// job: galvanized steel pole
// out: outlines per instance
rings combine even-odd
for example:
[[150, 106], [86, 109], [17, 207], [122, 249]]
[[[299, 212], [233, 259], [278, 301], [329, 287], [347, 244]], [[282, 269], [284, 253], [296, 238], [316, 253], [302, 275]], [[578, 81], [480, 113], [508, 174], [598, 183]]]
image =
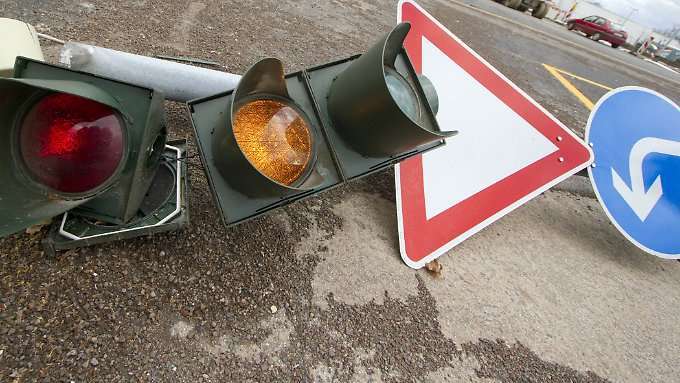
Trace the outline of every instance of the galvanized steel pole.
[[167, 99], [183, 102], [212, 95], [231, 90], [236, 87], [241, 77], [239, 75], [148, 57], [75, 42], [66, 42], [60, 53], [60, 62], [72, 69], [82, 71], [149, 88], [162, 91]]

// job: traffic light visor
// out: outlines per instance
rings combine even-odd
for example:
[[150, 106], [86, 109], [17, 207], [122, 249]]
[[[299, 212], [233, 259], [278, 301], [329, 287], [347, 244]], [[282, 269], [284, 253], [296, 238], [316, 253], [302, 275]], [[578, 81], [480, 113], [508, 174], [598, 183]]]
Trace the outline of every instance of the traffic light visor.
[[437, 98], [436, 91], [429, 80], [416, 74], [403, 47], [403, 43], [411, 27], [409, 23], [402, 23], [397, 26], [364, 54], [355, 60], [334, 78], [328, 95], [328, 110], [335, 128], [349, 145], [366, 157], [394, 156], [454, 135], [455, 131], [446, 132], [439, 129], [434, 114], [437, 108]]

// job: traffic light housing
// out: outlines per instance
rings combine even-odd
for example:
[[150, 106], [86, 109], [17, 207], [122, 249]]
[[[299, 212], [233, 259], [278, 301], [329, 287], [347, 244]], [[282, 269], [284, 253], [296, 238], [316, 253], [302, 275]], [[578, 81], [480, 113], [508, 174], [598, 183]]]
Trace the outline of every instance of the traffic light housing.
[[225, 224], [235, 224], [297, 200], [382, 169], [409, 157], [444, 144], [444, 138], [456, 133], [440, 131], [428, 98], [435, 105], [431, 84], [420, 82], [403, 47], [403, 42], [410, 28], [409, 23], [399, 25], [363, 55], [355, 56], [284, 76], [282, 63], [278, 59], [269, 58], [256, 63], [246, 73], [235, 90], [192, 101], [188, 105], [206, 175]]
[[166, 141], [166, 131], [163, 114], [163, 95], [152, 90], [24, 58], [18, 57], [15, 65], [14, 78], [0, 79], [0, 184], [0, 236], [4, 236], [76, 207], [75, 212], [82, 216], [115, 224], [124, 224], [136, 215], [157, 170]]

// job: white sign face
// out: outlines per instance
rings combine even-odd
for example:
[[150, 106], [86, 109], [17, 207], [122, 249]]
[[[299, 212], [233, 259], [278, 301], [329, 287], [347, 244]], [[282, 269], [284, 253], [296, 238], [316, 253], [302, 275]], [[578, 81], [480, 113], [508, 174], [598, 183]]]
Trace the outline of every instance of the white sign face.
[[512, 174], [558, 150], [556, 146], [492, 93], [423, 36], [423, 50], [422, 73], [432, 81], [436, 88], [443, 107], [438, 111], [437, 120], [443, 130], [458, 130], [460, 134], [447, 141], [445, 147], [423, 154], [423, 173], [425, 193], [426, 218], [431, 218]]

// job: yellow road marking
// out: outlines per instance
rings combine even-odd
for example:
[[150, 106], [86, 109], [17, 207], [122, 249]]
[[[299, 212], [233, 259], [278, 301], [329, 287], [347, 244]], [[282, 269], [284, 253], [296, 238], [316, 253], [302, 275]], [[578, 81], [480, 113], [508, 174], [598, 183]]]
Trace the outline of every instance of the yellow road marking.
[[602, 84], [593, 81], [556, 68], [547, 64], [543, 64], [546, 70], [552, 75], [569, 91], [587, 108], [590, 110], [592, 110], [595, 104], [589, 99], [568, 80], [563, 76], [563, 74], [590, 84], [607, 90], [612, 90], [612, 88]]
[[547, 68], [549, 67], [551, 68], [558, 72], [579, 80], [590, 84], [607, 90], [609, 91], [613, 89], [613, 88], [607, 86], [588, 79], [584, 78], [563, 70], [561, 69], [556, 68], [546, 64], [542, 64]]

